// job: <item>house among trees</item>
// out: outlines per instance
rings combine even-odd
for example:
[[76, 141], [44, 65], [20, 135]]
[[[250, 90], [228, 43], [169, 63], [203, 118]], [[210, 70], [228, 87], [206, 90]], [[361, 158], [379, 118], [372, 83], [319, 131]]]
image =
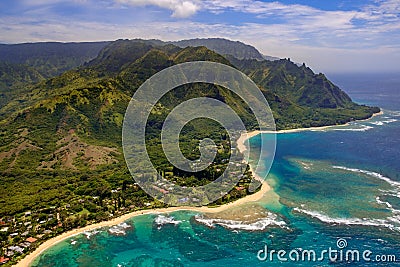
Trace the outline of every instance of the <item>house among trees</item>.
[[38, 240], [36, 238], [30, 237], [26, 239], [27, 242], [32, 243], [36, 242]]
[[9, 258], [6, 258], [2, 256], [0, 256], [0, 264], [4, 264], [8, 262], [9, 260]]

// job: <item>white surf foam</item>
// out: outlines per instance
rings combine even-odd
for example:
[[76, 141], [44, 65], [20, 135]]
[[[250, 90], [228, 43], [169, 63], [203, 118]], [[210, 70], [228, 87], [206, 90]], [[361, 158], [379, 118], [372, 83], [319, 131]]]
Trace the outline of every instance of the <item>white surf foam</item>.
[[390, 209], [393, 210], [393, 206], [388, 202], [382, 201], [379, 196], [377, 198], [376, 196], [376, 201], [378, 204], [385, 205]]
[[110, 234], [117, 235], [126, 235], [126, 230], [132, 228], [132, 226], [124, 222], [117, 225], [115, 225], [109, 228], [108, 231]]
[[384, 112], [392, 116], [393, 117], [400, 117], [400, 111], [388, 111]]
[[397, 189], [399, 189], [400, 191], [400, 182], [394, 181], [387, 177], [379, 173], [373, 172], [371, 171], [354, 168], [350, 168], [341, 166], [332, 166], [333, 168], [338, 169], [344, 170], [357, 173], [365, 174], [385, 181]]
[[194, 216], [196, 221], [205, 225], [213, 229], [217, 224], [223, 227], [231, 230], [258, 231], [262, 231], [272, 226], [277, 226], [283, 228], [287, 228], [286, 223], [283, 221], [278, 219], [278, 216], [272, 213], [268, 213], [268, 217], [259, 220], [251, 223], [247, 222], [232, 220], [217, 219], [209, 218], [205, 218], [199, 215]]
[[388, 220], [397, 224], [400, 224], [400, 210], [396, 210], [389, 202], [381, 201], [379, 197], [376, 198], [377, 203], [386, 205], [388, 209], [392, 212], [393, 216], [392, 217], [388, 217]]
[[389, 118], [390, 117], [385, 117], [385, 120], [371, 121], [367, 123], [379, 126], [383, 126], [383, 125], [399, 121], [397, 119]]
[[400, 224], [400, 212], [399, 210], [395, 211], [397, 212], [397, 214], [389, 218], [388, 219], [393, 222], [399, 224]]
[[181, 223], [183, 221], [177, 220], [175, 220], [175, 218], [170, 216], [160, 215], [159, 215], [155, 218], [154, 222], [159, 226], [165, 225], [166, 224], [170, 224], [177, 225]]
[[395, 197], [400, 198], [400, 192], [396, 191], [383, 191], [385, 194], [386, 195]]
[[133, 227], [125, 222], [122, 223], [118, 224], [118, 228], [119, 227], [122, 229], [130, 229]]
[[123, 230], [116, 227], [112, 227], [107, 231], [111, 234], [116, 235], [126, 235], [126, 232]]
[[[383, 227], [391, 229], [391, 230], [400, 231], [400, 226], [398, 226], [400, 223], [400, 210], [394, 209], [392, 205], [388, 202], [382, 201], [379, 196], [376, 198], [376, 202], [379, 204], [385, 205], [391, 212], [393, 216], [382, 219], [356, 218], [333, 218], [319, 212], [312, 211], [308, 211], [304, 209], [299, 208], [295, 208], [294, 210], [301, 213], [308, 215], [321, 221], [327, 223], [333, 224], [356, 225], [372, 226], [379, 227]], [[395, 189], [392, 191], [386, 191], [382, 190], [380, 191], [386, 194], [388, 193], [392, 196], [400, 197], [400, 182], [394, 181], [387, 177], [379, 173], [355, 168], [350, 168], [342, 166], [331, 166], [334, 168], [367, 175], [384, 181], [391, 185]]]
[[333, 218], [326, 215], [322, 213], [314, 211], [310, 211], [298, 208], [294, 208], [294, 211], [308, 215], [321, 221], [322, 222], [335, 225], [360, 225], [364, 226], [383, 227], [387, 228], [393, 231], [400, 231], [400, 226], [394, 226], [391, 222], [399, 223], [396, 217], [390, 217], [386, 219], [380, 219], [358, 218]]
[[95, 235], [101, 232], [98, 230], [93, 230], [91, 231], [84, 231], [83, 233], [89, 241], [90, 237], [91, 239], [91, 236]]
[[370, 130], [374, 128], [373, 126], [361, 125], [360, 126], [362, 127], [358, 128], [344, 128], [346, 127], [340, 128], [334, 128], [331, 130], [338, 131], [347, 131], [360, 132], [364, 132]]
[[389, 119], [381, 122], [386, 123], [391, 123], [396, 122], [399, 120], [395, 119]]
[[379, 126], [383, 126], [384, 124], [384, 122], [382, 121], [376, 121], [372, 122], [368, 122], [371, 124]]

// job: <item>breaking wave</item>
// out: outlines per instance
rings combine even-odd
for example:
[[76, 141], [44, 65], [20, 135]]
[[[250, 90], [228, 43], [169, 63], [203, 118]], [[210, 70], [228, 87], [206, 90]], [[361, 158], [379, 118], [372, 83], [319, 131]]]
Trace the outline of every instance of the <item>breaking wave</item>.
[[277, 215], [268, 212], [268, 217], [259, 220], [251, 223], [242, 221], [220, 219], [206, 218], [200, 215], [196, 215], [195, 218], [196, 221], [205, 225], [213, 229], [217, 224], [218, 225], [231, 230], [257, 231], [262, 231], [272, 226], [277, 226], [283, 228], [287, 228], [286, 223], [283, 221], [278, 219]]
[[380, 219], [358, 218], [332, 218], [325, 214], [318, 212], [314, 211], [310, 211], [298, 208], [294, 208], [293, 210], [299, 213], [305, 214], [309, 216], [317, 219], [322, 222], [335, 225], [359, 225], [364, 226], [383, 227], [387, 228], [391, 230], [400, 232], [400, 226], [396, 226], [391, 223], [399, 224], [400, 223], [399, 219], [400, 215], [395, 215], [386, 219]]
[[376, 121], [372, 121], [368, 123], [371, 124], [379, 126], [384, 126], [382, 125], [387, 124], [399, 121], [397, 119], [393, 119], [388, 117], [385, 117], [386, 120]]
[[170, 216], [160, 215], [159, 215], [155, 218], [154, 222], [159, 226], [165, 225], [168, 224], [177, 225], [181, 223], [183, 221], [177, 220], [175, 220], [175, 218]]
[[377, 198], [376, 196], [376, 201], [378, 204], [385, 205], [387, 208], [392, 210], [393, 212], [393, 206], [388, 202], [382, 201], [379, 196]]
[[89, 241], [90, 237], [91, 239], [91, 236], [93, 236], [101, 232], [102, 231], [96, 230], [92, 230], [90, 231], [84, 231], [83, 233]]
[[125, 235], [126, 235], [126, 230], [132, 228], [132, 226], [124, 222], [124, 223], [119, 224], [111, 227], [108, 229], [108, 232], [111, 234], [120, 236]]
[[[378, 195], [375, 199], [378, 204], [385, 206], [385, 208], [391, 212], [391, 215], [386, 218], [381, 219], [363, 218], [332, 218], [327, 215], [320, 212], [306, 210], [302, 208], [294, 208], [293, 211], [304, 214], [317, 219], [322, 222], [330, 224], [347, 225], [357, 225], [379, 227], [384, 227], [394, 231], [400, 231], [400, 210], [396, 210], [391, 203], [382, 200]], [[394, 189], [389, 191], [384, 190], [380, 190], [383, 194], [398, 197], [400, 198], [400, 182], [393, 180], [379, 173], [371, 171], [354, 168], [350, 168], [342, 166], [331, 166], [335, 169], [338, 169], [361, 174], [367, 175], [386, 182]]]
[[[392, 116], [393, 117], [400, 117], [400, 111], [386, 111], [384, 112]], [[385, 118], [387, 118], [386, 116]]]
[[397, 189], [400, 190], [400, 182], [394, 181], [387, 177], [379, 173], [373, 172], [371, 171], [354, 168], [350, 168], [341, 166], [332, 166], [333, 168], [338, 169], [344, 170], [357, 173], [365, 174], [379, 179], [385, 181]]
[[360, 132], [364, 132], [374, 128], [373, 126], [361, 125], [360, 124], [361, 128], [334, 128], [331, 130], [338, 131], [347, 131]]

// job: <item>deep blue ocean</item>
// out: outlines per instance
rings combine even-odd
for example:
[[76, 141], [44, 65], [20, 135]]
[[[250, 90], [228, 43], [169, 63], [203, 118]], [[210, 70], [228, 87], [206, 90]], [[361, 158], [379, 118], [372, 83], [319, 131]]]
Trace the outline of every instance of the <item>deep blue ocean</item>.
[[[324, 130], [278, 134], [276, 156], [267, 181], [274, 187], [259, 203], [250, 203], [219, 215], [211, 215], [194, 212], [179, 212], [138, 216], [117, 227], [101, 229], [73, 237], [58, 244], [43, 253], [32, 266], [230, 266], [400, 266], [400, 75], [363, 75], [348, 74], [344, 75], [330, 75], [330, 79], [348, 93], [355, 102], [382, 107], [383, 114], [366, 121], [354, 122], [347, 126], [334, 127]], [[260, 145], [261, 138], [268, 138], [267, 133], [250, 139], [250, 145], [255, 148]]]

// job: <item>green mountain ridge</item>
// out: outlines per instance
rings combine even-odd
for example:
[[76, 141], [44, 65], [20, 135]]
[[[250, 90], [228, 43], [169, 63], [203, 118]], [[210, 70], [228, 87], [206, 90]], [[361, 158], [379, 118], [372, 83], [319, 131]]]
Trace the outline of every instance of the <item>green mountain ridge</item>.
[[341, 124], [357, 119], [365, 119], [369, 117], [374, 113], [379, 112], [379, 108], [365, 106], [354, 103], [348, 95], [338, 87], [328, 80], [324, 74], [316, 74], [308, 67], [304, 64], [299, 66], [288, 59], [282, 59], [275, 61], [239, 60], [232, 57], [228, 57], [232, 64], [247, 75], [260, 87], [269, 103], [273, 112], [276, 121], [277, 129], [285, 129], [311, 127], [330, 125]]
[[36, 83], [44, 79], [44, 78], [35, 68], [24, 65], [11, 64], [6, 62], [0, 62], [0, 108], [5, 105], [27, 85]]
[[[11, 100], [30, 90], [24, 88], [30, 86], [32, 82], [44, 80], [53, 77], [57, 76], [67, 71], [86, 64], [93, 60], [92, 65], [104, 59], [100, 53], [111, 55], [115, 53], [120, 57], [119, 62], [114, 62], [116, 65], [114, 71], [118, 72], [118, 69], [122, 67], [120, 63], [124, 61], [131, 62], [134, 58], [135, 51], [129, 50], [129, 46], [123, 47], [126, 40], [118, 40], [120, 46], [118, 49], [113, 45], [113, 52], [107, 53], [106, 46], [112, 42], [101, 42], [63, 43], [54, 42], [34, 43], [12, 44], [0, 44], [0, 61], [3, 65], [7, 64], [8, 68], [13, 67], [15, 71], [7, 70], [7, 77], [0, 77], [0, 92], [2, 97], [0, 100], [0, 109]], [[208, 39], [193, 39], [171, 42], [166, 42], [159, 40], [146, 40], [136, 39], [132, 42], [141, 43], [145, 46], [151, 45], [157, 47], [164, 47], [164, 49], [171, 49], [177, 51], [179, 47], [184, 48], [190, 46], [204, 46], [222, 55], [229, 55], [238, 58], [248, 58], [260, 60], [266, 59], [277, 60], [275, 58], [264, 56], [255, 48], [240, 42], [219, 38], [212, 38]], [[41, 77], [37, 80], [26, 80], [22, 83], [16, 70], [24, 68], [37, 74], [34, 74]], [[0, 69], [5, 67], [0, 65]], [[125, 59], [121, 58], [125, 55]]]
[[43, 77], [48, 78], [58, 75], [68, 70], [75, 68], [96, 57], [101, 50], [111, 42], [92, 42], [70, 43], [45, 42], [43, 43], [4, 44], [0, 44], [0, 62], [5, 62], [13, 64], [20, 64], [32, 67], [34, 67]]
[[[103, 50], [111, 41], [104, 41], [102, 42], [91, 42], [69, 43], [51, 42], [33, 43], [11, 44], [0, 44], [0, 62], [12, 64], [23, 65], [35, 68], [44, 78], [49, 78], [82, 65], [96, 58], [101, 59], [100, 51], [103, 53], [107, 50]], [[144, 43], [160, 47], [170, 45], [171, 49], [185, 48], [189, 46], [197, 47], [198, 46], [204, 46], [217, 53], [223, 55], [229, 55], [239, 59], [255, 59], [259, 60], [270, 59], [276, 60], [277, 58], [262, 55], [256, 48], [238, 41], [233, 41], [221, 38], [206, 38], [204, 39], [192, 39], [177, 41], [168, 41], [135, 39], [131, 41]], [[121, 39], [120, 42], [127, 41]]]
[[243, 43], [238, 41], [233, 41], [220, 38], [205, 38], [203, 39], [193, 39], [177, 41], [171, 43], [182, 48], [184, 48], [189, 46], [196, 47], [200, 46], [204, 46], [213, 51], [224, 56], [229, 55], [234, 57], [238, 59], [250, 59], [265, 60], [266, 58], [254, 47]]

